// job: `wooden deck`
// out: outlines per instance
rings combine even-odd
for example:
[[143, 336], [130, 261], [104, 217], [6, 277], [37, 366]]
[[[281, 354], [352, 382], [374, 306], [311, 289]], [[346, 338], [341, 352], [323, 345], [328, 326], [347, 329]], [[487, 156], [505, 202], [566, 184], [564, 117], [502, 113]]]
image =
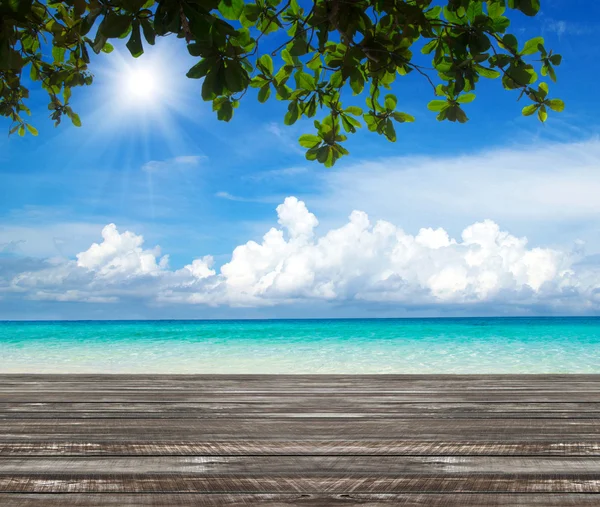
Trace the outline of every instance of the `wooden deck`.
[[600, 376], [180, 376], [0, 375], [0, 506], [84, 506], [327, 505], [486, 506], [559, 506], [600, 505]]

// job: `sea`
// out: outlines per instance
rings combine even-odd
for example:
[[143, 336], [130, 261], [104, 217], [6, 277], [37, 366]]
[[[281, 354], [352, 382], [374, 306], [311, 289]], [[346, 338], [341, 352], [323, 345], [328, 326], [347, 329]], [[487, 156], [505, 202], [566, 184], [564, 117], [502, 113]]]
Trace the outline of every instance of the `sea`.
[[0, 373], [148, 373], [181, 374], [416, 374], [521, 373], [528, 374], [551, 373], [600, 373], [600, 318], [580, 317], [549, 317], [521, 318], [443, 318], [299, 320], [115, 321], [70, 321], [0, 322]]

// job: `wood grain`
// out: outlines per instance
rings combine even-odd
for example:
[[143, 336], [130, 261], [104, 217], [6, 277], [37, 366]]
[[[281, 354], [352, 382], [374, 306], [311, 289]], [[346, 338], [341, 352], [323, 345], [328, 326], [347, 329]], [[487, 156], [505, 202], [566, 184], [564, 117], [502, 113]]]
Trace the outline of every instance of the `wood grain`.
[[67, 457], [90, 456], [268, 456], [286, 455], [299, 456], [335, 456], [356, 455], [379, 456], [393, 455], [440, 456], [600, 456], [600, 442], [574, 442], [556, 441], [534, 442], [505, 442], [499, 441], [477, 442], [469, 441], [453, 442], [431, 441], [400, 441], [384, 439], [374, 440], [370, 439], [358, 440], [347, 439], [334, 441], [312, 440], [247, 440], [203, 442], [196, 441], [164, 442], [135, 441], [119, 442], [101, 442], [90, 440], [83, 442], [56, 442], [42, 441], [12, 442], [0, 444], [0, 457], [39, 457], [54, 456]]
[[600, 505], [600, 375], [441, 375], [304, 376], [236, 375], [0, 375], [0, 506], [75, 506], [302, 505], [527, 506]]
[[410, 493], [398, 494], [267, 494], [133, 494], [106, 493], [102, 494], [4, 494], [0, 493], [0, 504], [4, 507], [148, 507], [168, 507], [251, 506], [286, 507], [296, 506], [325, 507], [331, 506], [350, 507], [356, 506], [369, 507], [393, 506], [412, 507], [520, 507], [527, 506], [550, 507], [598, 506], [600, 498], [598, 494], [499, 494], [495, 493], [461, 494]]

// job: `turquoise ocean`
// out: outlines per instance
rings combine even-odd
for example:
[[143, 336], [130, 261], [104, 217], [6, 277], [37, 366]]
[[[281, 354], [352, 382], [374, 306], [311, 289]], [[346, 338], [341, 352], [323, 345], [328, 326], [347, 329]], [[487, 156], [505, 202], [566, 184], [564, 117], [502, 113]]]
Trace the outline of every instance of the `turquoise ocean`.
[[130, 321], [0, 322], [0, 373], [367, 373], [600, 373], [600, 318], [476, 318], [301, 320], [197, 321]]

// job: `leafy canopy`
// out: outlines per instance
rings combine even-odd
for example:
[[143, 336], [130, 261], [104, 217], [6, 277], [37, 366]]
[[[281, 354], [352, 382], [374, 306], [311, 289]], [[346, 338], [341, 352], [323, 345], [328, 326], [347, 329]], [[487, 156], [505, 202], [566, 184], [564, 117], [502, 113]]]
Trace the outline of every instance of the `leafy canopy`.
[[[174, 34], [185, 41], [188, 52], [199, 60], [186, 74], [191, 79], [202, 79], [201, 90], [203, 100], [211, 101], [219, 119], [229, 121], [249, 87], [257, 88], [260, 103], [273, 97], [288, 103], [284, 121], [289, 126], [302, 117], [315, 118], [319, 109], [325, 112], [314, 122], [316, 133], [299, 137], [299, 143], [307, 149], [306, 158], [332, 166], [339, 157], [349, 152], [341, 144], [362, 125], [394, 142], [397, 138], [395, 123], [413, 122], [414, 117], [398, 110], [398, 96], [386, 92], [399, 77], [417, 73], [437, 97], [427, 105], [439, 120], [464, 123], [468, 119], [463, 106], [472, 101], [479, 78], [500, 79], [504, 89], [517, 91], [531, 102], [521, 110], [525, 116], [536, 114], [543, 123], [547, 118], [548, 110], [563, 111], [563, 101], [549, 98], [547, 83], [538, 81], [538, 73], [555, 82], [555, 67], [561, 63], [561, 56], [546, 49], [540, 36], [521, 44], [509, 30], [508, 8], [532, 17], [540, 10], [540, 0], [313, 0], [53, 0], [0, 0], [0, 114], [12, 120], [11, 133], [38, 133], [24, 118], [29, 91], [24, 83], [25, 71], [48, 92], [50, 115], [57, 125], [65, 114], [78, 127], [82, 122], [70, 106], [71, 88], [91, 84], [90, 51], [111, 53], [110, 39], [127, 39], [126, 46], [133, 57], [140, 57], [146, 44], [153, 45], [157, 37]], [[343, 89], [364, 97], [366, 109], [341, 103]]]

